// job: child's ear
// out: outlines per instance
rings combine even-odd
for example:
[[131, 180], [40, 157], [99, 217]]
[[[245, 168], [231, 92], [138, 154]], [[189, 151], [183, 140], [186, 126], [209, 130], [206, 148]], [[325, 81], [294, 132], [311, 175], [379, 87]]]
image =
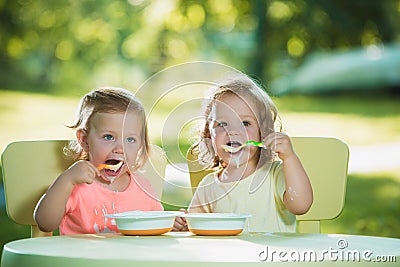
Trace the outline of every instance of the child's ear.
[[77, 140], [84, 151], [88, 153], [89, 151], [89, 145], [87, 141], [87, 136], [86, 131], [82, 130], [77, 130], [76, 135]]

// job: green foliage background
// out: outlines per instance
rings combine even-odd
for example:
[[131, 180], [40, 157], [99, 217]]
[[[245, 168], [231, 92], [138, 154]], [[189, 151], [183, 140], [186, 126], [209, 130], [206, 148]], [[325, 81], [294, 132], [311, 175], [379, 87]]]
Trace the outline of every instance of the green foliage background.
[[315, 0], [311, 1], [297, 0], [133, 0], [88, 0], [80, 1], [66, 0], [58, 1], [36, 0], [0, 0], [0, 89], [35, 91], [78, 96], [94, 87], [107, 84], [135, 89], [146, 79], [164, 68], [188, 61], [201, 60], [215, 61], [231, 66], [269, 83], [277, 78], [288, 75], [302, 64], [307, 57], [315, 52], [348, 51], [353, 47], [382, 46], [399, 42], [400, 26], [398, 22], [400, 7], [399, 0], [378, 1], [374, 0]]

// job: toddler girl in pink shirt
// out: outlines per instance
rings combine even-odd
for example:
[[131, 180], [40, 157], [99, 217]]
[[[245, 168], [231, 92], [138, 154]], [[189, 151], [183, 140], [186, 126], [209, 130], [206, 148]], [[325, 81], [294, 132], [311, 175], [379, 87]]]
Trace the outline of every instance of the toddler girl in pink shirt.
[[118, 232], [114, 219], [107, 218], [105, 214], [136, 210], [158, 211], [163, 209], [149, 181], [137, 174], [137, 170], [143, 167], [148, 157], [149, 143], [144, 108], [138, 99], [129, 91], [119, 88], [100, 88], [85, 95], [81, 101], [77, 121], [70, 127], [76, 131], [76, 140], [70, 143], [66, 150], [68, 155], [75, 157], [76, 162], [60, 175], [41, 198], [36, 207], [34, 217], [41, 231], [51, 232], [59, 228], [60, 235], [91, 233]]

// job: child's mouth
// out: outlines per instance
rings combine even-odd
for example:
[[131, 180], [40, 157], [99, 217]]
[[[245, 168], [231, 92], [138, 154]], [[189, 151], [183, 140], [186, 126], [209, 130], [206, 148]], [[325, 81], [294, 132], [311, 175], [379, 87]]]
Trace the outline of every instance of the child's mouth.
[[227, 143], [227, 146], [236, 147], [242, 146], [241, 145], [241, 143], [237, 141], [231, 141]]
[[106, 163], [106, 167], [104, 169], [104, 173], [105, 173], [107, 177], [106, 178], [112, 182], [114, 181], [115, 177], [119, 174], [122, 169], [122, 167], [124, 164], [125, 163], [121, 160], [113, 159], [109, 160], [108, 160], [104, 163]]
[[237, 141], [231, 141], [224, 145], [222, 146], [225, 151], [232, 154], [238, 153], [241, 149], [243, 147], [241, 143]]

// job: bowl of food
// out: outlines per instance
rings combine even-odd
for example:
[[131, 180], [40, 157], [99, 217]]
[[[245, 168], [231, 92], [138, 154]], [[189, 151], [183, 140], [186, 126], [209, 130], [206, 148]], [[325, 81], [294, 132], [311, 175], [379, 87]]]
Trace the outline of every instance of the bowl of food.
[[111, 219], [115, 219], [117, 227], [119, 232], [125, 235], [160, 235], [169, 232], [172, 228], [176, 216], [184, 214], [183, 212], [173, 211], [129, 211], [127, 212], [118, 213], [112, 214], [106, 214], [105, 216]]
[[246, 224], [247, 218], [252, 216], [247, 214], [223, 213], [190, 213], [186, 214], [178, 215], [186, 219], [189, 231], [197, 235], [216, 235], [220, 236], [235, 235], [240, 234], [244, 229]]

